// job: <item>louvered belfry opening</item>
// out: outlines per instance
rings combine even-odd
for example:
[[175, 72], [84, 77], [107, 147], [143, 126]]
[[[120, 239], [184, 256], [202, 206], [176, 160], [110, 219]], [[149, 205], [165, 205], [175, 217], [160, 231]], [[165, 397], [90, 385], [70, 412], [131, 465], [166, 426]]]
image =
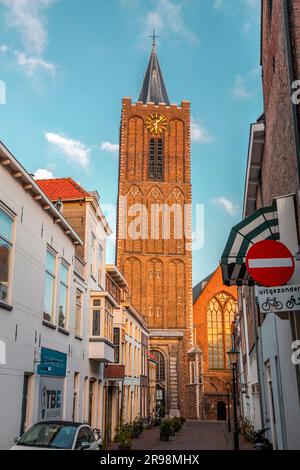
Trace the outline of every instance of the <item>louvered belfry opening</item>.
[[151, 138], [149, 145], [149, 173], [148, 171], [149, 180], [154, 181], [163, 181], [163, 139], [159, 138]]

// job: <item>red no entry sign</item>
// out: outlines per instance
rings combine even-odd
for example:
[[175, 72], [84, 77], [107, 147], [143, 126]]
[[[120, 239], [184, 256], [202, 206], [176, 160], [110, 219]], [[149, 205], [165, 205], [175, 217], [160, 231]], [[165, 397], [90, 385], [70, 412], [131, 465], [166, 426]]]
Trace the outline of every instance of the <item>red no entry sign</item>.
[[295, 266], [294, 258], [289, 250], [283, 243], [271, 240], [266, 240], [254, 244], [249, 250], [246, 257], [246, 266], [249, 273], [256, 282], [267, 287], [278, 286], [286, 284], [294, 274]]

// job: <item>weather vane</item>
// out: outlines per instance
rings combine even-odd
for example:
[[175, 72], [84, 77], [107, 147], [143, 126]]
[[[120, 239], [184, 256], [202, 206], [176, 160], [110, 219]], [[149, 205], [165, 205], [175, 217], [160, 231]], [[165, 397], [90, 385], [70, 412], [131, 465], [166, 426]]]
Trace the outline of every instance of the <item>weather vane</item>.
[[156, 39], [160, 36], [156, 35], [155, 29], [154, 31], [153, 29], [153, 33], [150, 37], [152, 40], [152, 46], [155, 47], [156, 45]]

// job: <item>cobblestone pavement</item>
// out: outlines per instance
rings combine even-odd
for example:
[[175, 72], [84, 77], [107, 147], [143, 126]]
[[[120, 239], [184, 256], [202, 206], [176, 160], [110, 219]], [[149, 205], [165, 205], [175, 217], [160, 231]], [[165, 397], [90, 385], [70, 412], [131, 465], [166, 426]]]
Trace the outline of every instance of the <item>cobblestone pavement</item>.
[[224, 423], [221, 423], [209, 421], [187, 421], [179, 433], [176, 433], [176, 436], [170, 438], [170, 442], [162, 442], [159, 438], [159, 428], [151, 429], [140, 436], [139, 439], [132, 441], [132, 449], [165, 450], [213, 450], [217, 449], [224, 450], [229, 449], [224, 430]]
[[[187, 421], [184, 425], [180, 432], [173, 437], [171, 437], [169, 442], [164, 442], [160, 441], [159, 436], [160, 432], [159, 427], [155, 427], [149, 430], [143, 432], [141, 436], [137, 439], [132, 439], [132, 450], [218, 450], [231, 450], [233, 447], [233, 435], [227, 431], [227, 423], [215, 421]], [[251, 444], [245, 444], [240, 436], [240, 450], [251, 450]], [[110, 446], [110, 450], [116, 450], [118, 446], [115, 443]]]
[[159, 438], [159, 428], [154, 428], [145, 432], [137, 439], [132, 441], [132, 449], [135, 450], [141, 449], [154, 450], [230, 450], [230, 436], [226, 434], [226, 425], [223, 423], [212, 421], [187, 421], [182, 429], [175, 437], [171, 437], [169, 442], [162, 442]]

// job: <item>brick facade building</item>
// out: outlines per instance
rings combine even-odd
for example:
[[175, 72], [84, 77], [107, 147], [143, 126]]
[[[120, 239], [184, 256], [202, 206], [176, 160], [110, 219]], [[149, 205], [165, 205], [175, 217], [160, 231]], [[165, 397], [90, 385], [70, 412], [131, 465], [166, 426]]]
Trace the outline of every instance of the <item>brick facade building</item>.
[[196, 341], [200, 348], [202, 353], [203, 389], [203, 417], [207, 419], [214, 419], [225, 420], [228, 412], [228, 394], [232, 378], [232, 373], [227, 361], [227, 351], [231, 349], [232, 327], [232, 323], [236, 316], [237, 294], [237, 287], [228, 287], [223, 285], [221, 268], [219, 267], [216, 271], [193, 288], [194, 306], [194, 326], [196, 330]]
[[[242, 418], [251, 422], [255, 429], [268, 428], [267, 435], [275, 449], [299, 450], [298, 430], [300, 425], [300, 368], [297, 361], [292, 360], [293, 347], [299, 339], [300, 325], [298, 312], [290, 310], [275, 313], [260, 311], [256, 301], [257, 295], [253, 286], [255, 282], [245, 268], [245, 258], [249, 244], [268, 239], [278, 240], [287, 246], [295, 259], [295, 273], [287, 284], [299, 284], [300, 274], [299, 256], [300, 214], [300, 140], [299, 87], [300, 57], [299, 52], [300, 0], [261, 0], [261, 57], [264, 113], [250, 128], [244, 199], [243, 220], [232, 229], [222, 257], [223, 281], [229, 285], [239, 285], [239, 312], [236, 330], [236, 346], [240, 349], [239, 370], [240, 396]], [[237, 234], [241, 234], [242, 229], [244, 239], [242, 248]]]
[[117, 239], [117, 265], [124, 275], [132, 293], [132, 303], [144, 315], [151, 332], [150, 347], [159, 359], [159, 365], [157, 374], [158, 400], [163, 403], [166, 414], [187, 416], [197, 418], [199, 414], [195, 400], [199, 379], [199, 372], [192, 383], [189, 371], [189, 350], [191, 360], [194, 364], [192, 301], [192, 258], [190, 238], [191, 220], [189, 209], [191, 202], [190, 145], [190, 102], [182, 101], [181, 105], [170, 104], [158, 60], [154, 43], [148, 68], [146, 72], [139, 100], [134, 104], [130, 98], [123, 98], [121, 123]]
[[[261, 173], [261, 184], [258, 188], [256, 201], [257, 207], [271, 205], [274, 198], [290, 194], [299, 194], [299, 149], [300, 144], [298, 131], [300, 123], [299, 106], [293, 105], [291, 97], [293, 91], [292, 82], [300, 78], [300, 4], [299, 0], [287, 1], [271, 1], [263, 0], [262, 5], [262, 45], [261, 60], [263, 71], [264, 116], [265, 128], [265, 142]], [[299, 196], [295, 200], [298, 216], [298, 230], [300, 226]]]

